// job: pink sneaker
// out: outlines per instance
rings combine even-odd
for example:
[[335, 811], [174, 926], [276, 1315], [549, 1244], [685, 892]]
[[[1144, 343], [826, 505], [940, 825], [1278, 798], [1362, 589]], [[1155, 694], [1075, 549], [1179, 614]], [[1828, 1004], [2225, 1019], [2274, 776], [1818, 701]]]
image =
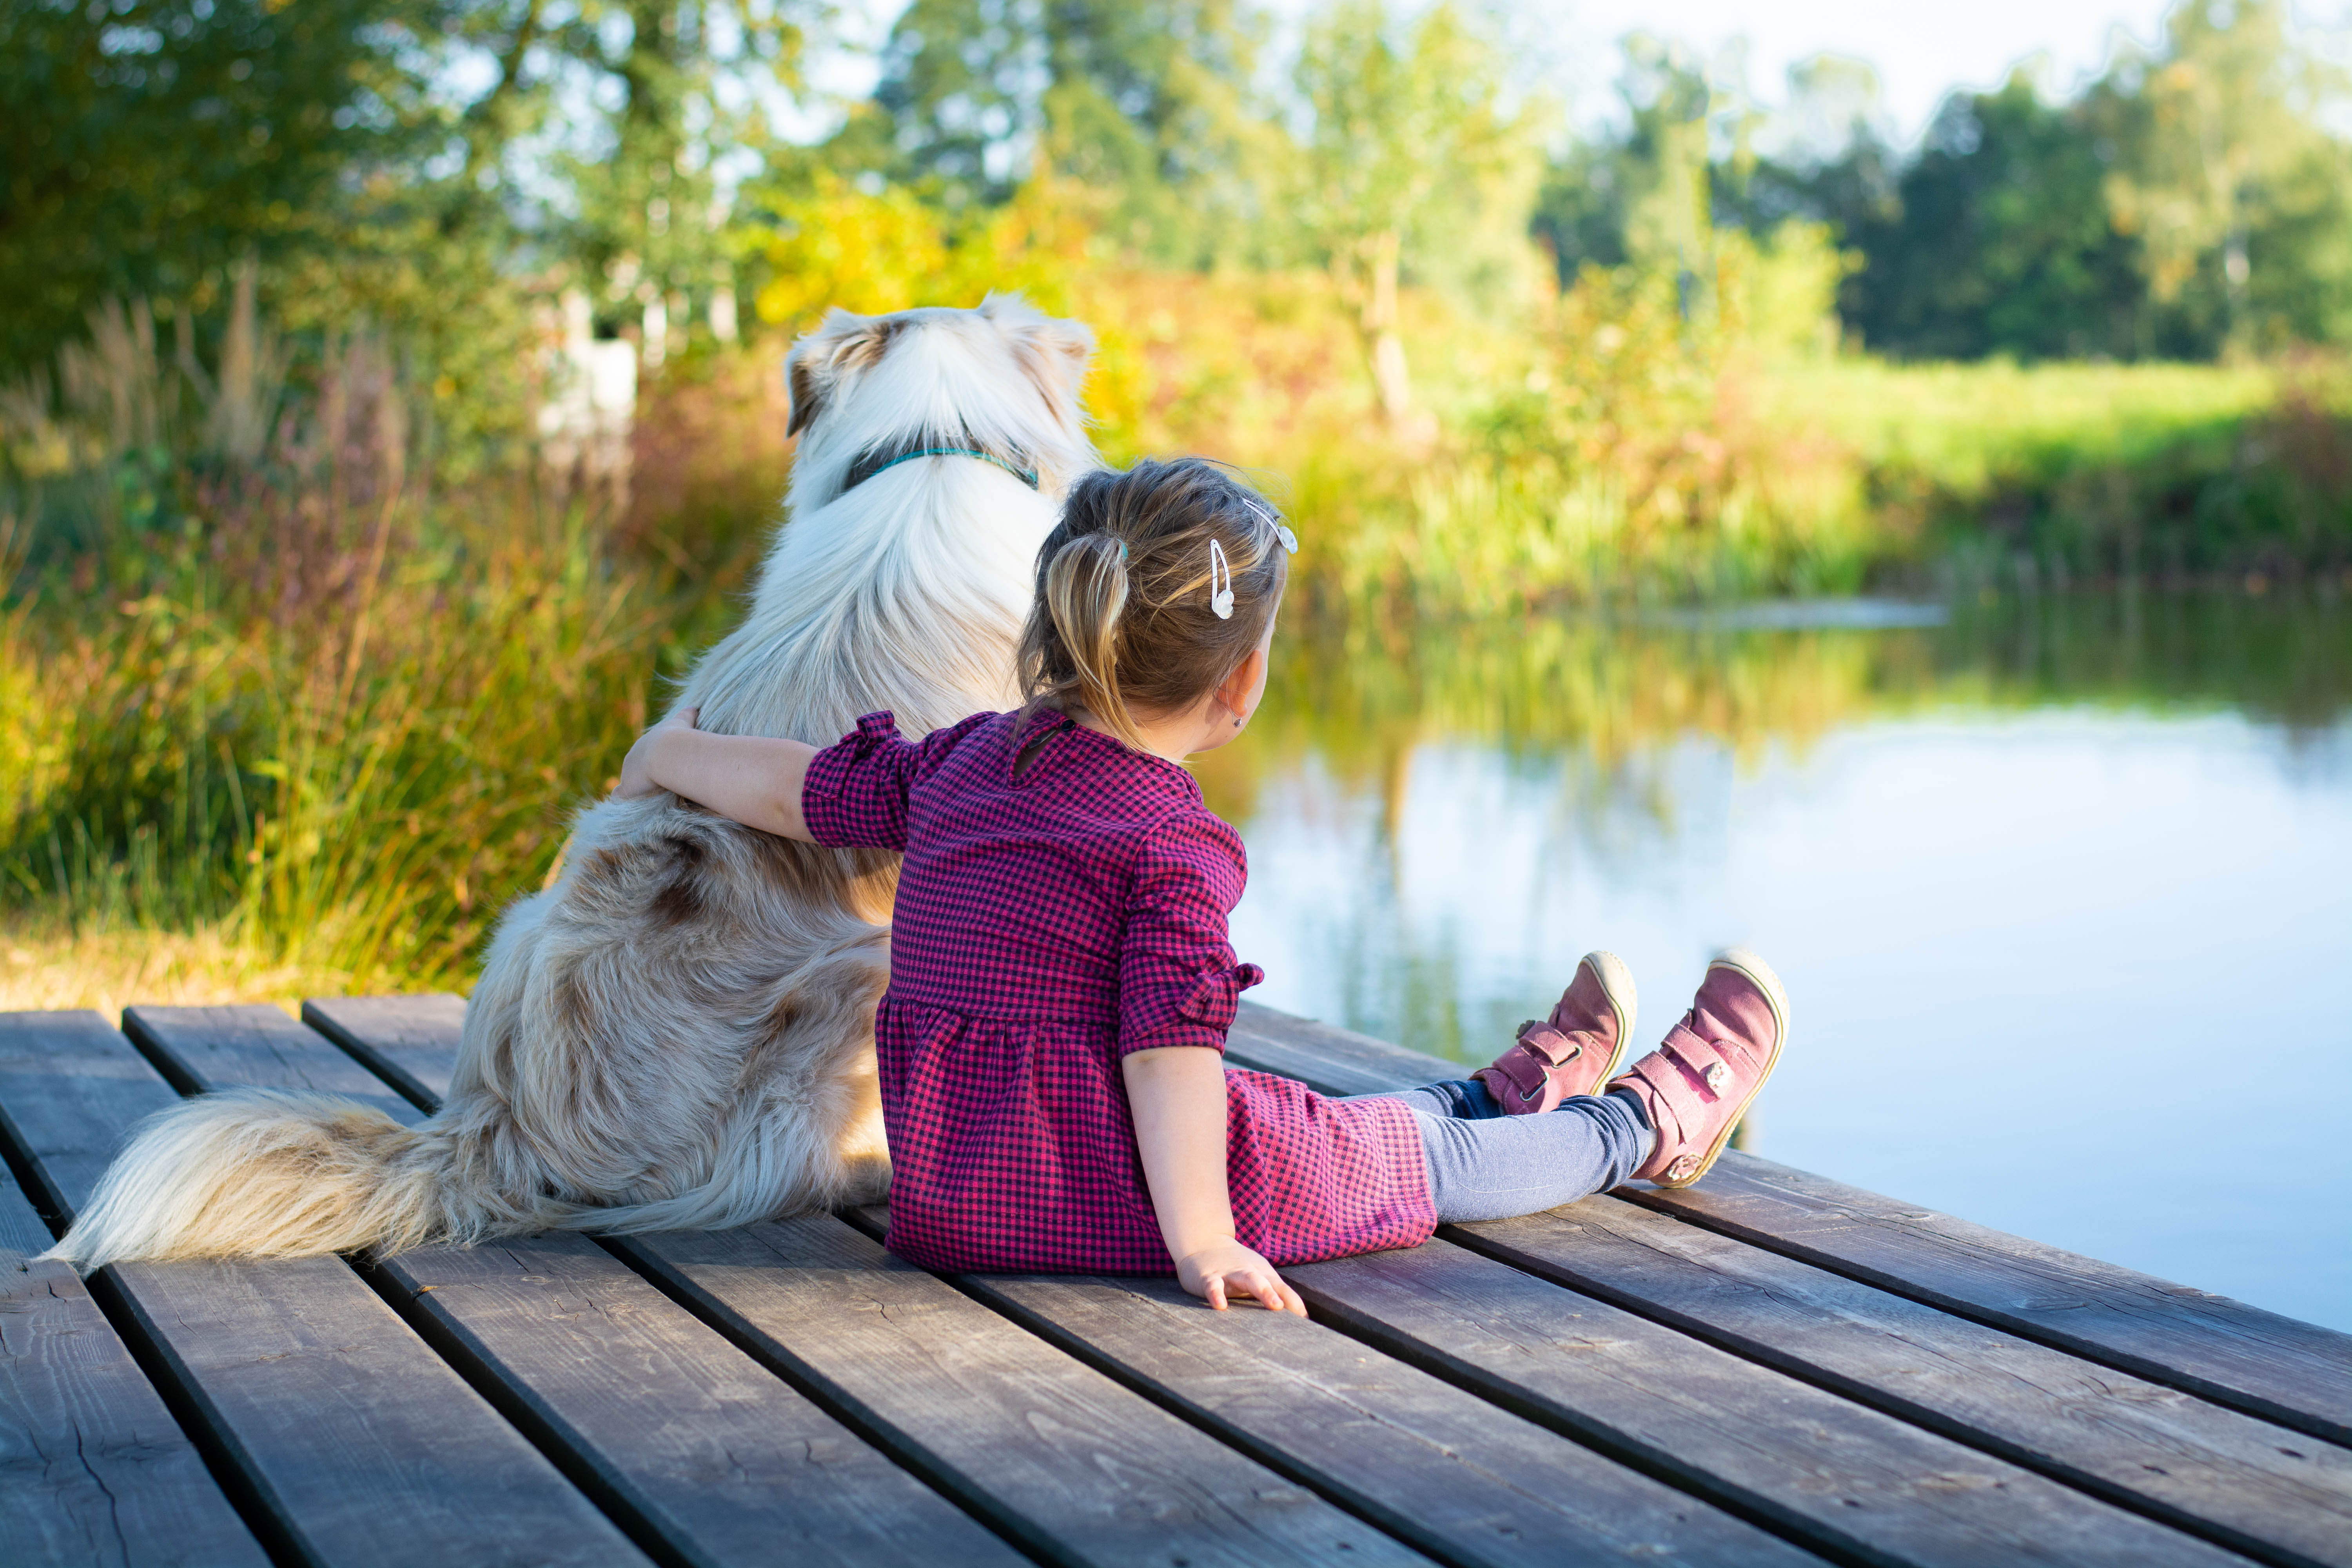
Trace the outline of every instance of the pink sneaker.
[[1769, 965], [1754, 953], [1735, 947], [1713, 959], [1690, 1010], [1659, 1046], [1608, 1088], [1633, 1091], [1643, 1100], [1658, 1135], [1654, 1152], [1633, 1175], [1666, 1188], [1686, 1187], [1700, 1179], [1717, 1159], [1731, 1133], [1775, 1066], [1788, 1032], [1789, 1007], [1783, 985]]
[[1475, 1074], [1507, 1114], [1550, 1112], [1566, 1098], [1593, 1093], [1620, 1064], [1635, 1026], [1637, 996], [1633, 980], [1624, 963], [1612, 952], [1595, 951], [1580, 960], [1571, 983], [1546, 1021], [1530, 1020], [1520, 1026], [1516, 1044], [1491, 1065]]

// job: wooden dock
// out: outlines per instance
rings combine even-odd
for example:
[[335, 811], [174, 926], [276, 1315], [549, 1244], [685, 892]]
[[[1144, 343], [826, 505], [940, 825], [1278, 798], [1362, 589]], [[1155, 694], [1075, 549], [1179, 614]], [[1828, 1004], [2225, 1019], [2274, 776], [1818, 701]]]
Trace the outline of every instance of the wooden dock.
[[[449, 1081], [463, 1003], [422, 996], [311, 1001], [299, 1024], [274, 1007], [130, 1008], [119, 1030], [93, 1013], [0, 1015], [0, 1564], [856, 1564], [987, 1568], [999, 1564], [2352, 1564], [2352, 1338], [1736, 1153], [1688, 1192], [1632, 1188], [1528, 1219], [1447, 1228], [1424, 1247], [1289, 1269], [1315, 1320], [1202, 1309], [1169, 1282], [1124, 1277], [932, 1276], [883, 1252], [879, 1210], [606, 1242], [569, 1235], [368, 1259], [118, 1266], [89, 1278], [28, 1261], [70, 1219], [131, 1125], [174, 1097], [241, 1083], [331, 1089], [418, 1121]], [[1261, 1008], [1245, 1007], [1229, 1058], [1346, 1094], [1425, 1081], [1460, 1068]]]

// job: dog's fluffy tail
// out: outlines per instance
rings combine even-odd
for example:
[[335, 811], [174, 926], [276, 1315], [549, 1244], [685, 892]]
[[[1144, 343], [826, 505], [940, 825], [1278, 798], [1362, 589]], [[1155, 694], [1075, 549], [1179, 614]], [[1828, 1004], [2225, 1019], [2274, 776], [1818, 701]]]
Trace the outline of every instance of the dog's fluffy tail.
[[467, 1240], [502, 1226], [459, 1196], [458, 1152], [449, 1137], [430, 1128], [410, 1129], [371, 1107], [324, 1094], [241, 1088], [183, 1100], [143, 1122], [49, 1257], [90, 1268], [124, 1259], [309, 1256], [373, 1247], [384, 1253], [441, 1240]]

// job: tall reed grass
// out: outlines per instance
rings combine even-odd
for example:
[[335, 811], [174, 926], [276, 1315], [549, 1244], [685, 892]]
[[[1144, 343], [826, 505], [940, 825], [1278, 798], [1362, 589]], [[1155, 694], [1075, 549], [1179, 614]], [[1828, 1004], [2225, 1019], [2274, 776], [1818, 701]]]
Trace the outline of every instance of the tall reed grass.
[[[56, 1005], [78, 983], [212, 997], [199, 969], [260, 991], [466, 984], [495, 912], [549, 877], [573, 808], [602, 793], [662, 686], [734, 613], [789, 470], [780, 333], [674, 357], [645, 394], [626, 507], [539, 469], [526, 449], [450, 481], [436, 450], [449, 389], [368, 327], [288, 338], [262, 321], [247, 273], [209, 352], [184, 320], [110, 306], [51, 375], [0, 392], [0, 994]], [[1280, 701], [1262, 737], [1205, 770], [1216, 798], [1239, 810], [1272, 760], [1309, 749], [1350, 766], [1388, 767], [1431, 733], [1574, 740], [1604, 771], [1694, 731], [1751, 746], [1793, 739], [1979, 678], [1938, 675], [1916, 638], [1678, 639], [1627, 630], [1625, 616], [1731, 596], [1931, 583], [2340, 572], [2352, 526], [2343, 397], [2333, 371], [1894, 369], [1833, 359], [1811, 331], [1836, 258], [1799, 240], [1779, 255], [1727, 245], [1705, 284], [1597, 272], [1514, 330], [1479, 323], [1425, 294], [1404, 301], [1417, 405], [1405, 418], [1379, 411], [1344, 303], [1320, 274], [1161, 276], [1073, 263], [1023, 275], [1044, 305], [1090, 320], [1103, 342], [1090, 399], [1107, 455], [1203, 450], [1253, 466], [1289, 501], [1305, 543]], [[1075, 243], [1042, 220], [994, 246]]]
[[605, 548], [604, 525], [580, 503], [520, 475], [496, 486], [436, 495], [418, 462], [412, 393], [382, 340], [357, 331], [297, 353], [272, 343], [248, 312], [232, 329], [224, 363], [282, 363], [284, 379], [197, 374], [155, 358], [139, 323], [99, 338], [52, 407], [51, 433], [80, 456], [47, 473], [19, 458], [13, 499], [18, 556], [0, 657], [0, 897], [37, 927], [206, 931], [242, 963], [336, 976], [351, 986], [460, 983], [499, 905], [549, 872], [572, 805], [603, 790], [619, 752], [640, 727], [677, 615], [642, 573]]

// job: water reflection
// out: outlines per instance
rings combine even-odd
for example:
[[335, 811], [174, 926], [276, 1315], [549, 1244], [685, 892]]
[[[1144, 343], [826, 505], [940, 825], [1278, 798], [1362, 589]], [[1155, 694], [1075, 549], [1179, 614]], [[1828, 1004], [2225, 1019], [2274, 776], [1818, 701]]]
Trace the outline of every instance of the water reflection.
[[2120, 596], [1964, 607], [1938, 625], [1841, 610], [1842, 625], [1529, 623], [1405, 639], [1357, 632], [1291, 637], [1268, 714], [1202, 773], [1213, 804], [1244, 827], [1254, 868], [1235, 940], [1270, 972], [1264, 1000], [1468, 1061], [1482, 1061], [1552, 997], [1580, 952], [1608, 944], [1630, 961], [1643, 984], [1646, 1037], [1677, 1016], [1710, 948], [1748, 940], [1774, 958], [1792, 985], [1801, 1033], [1758, 1117], [1762, 1151], [1787, 1162], [2301, 1316], [2352, 1329], [2352, 1141], [2295, 1112], [2345, 1103], [2352, 1088], [2352, 1026], [2339, 997], [2352, 943], [2352, 620], [2340, 605]]

